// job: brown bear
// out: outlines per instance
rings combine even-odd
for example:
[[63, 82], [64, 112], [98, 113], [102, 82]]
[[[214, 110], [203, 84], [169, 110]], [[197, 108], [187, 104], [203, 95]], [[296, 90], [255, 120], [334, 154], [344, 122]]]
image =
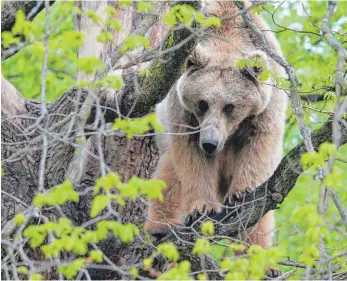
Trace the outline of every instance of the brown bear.
[[[285, 93], [274, 86], [274, 80], [271, 76], [265, 81], [259, 81], [258, 77], [267, 69], [274, 71], [283, 76], [283, 70], [262, 51], [252, 31], [245, 27], [239, 11], [232, 1], [220, 2], [210, 1], [202, 7], [207, 14], [222, 17], [229, 14], [229, 19], [222, 21], [222, 26], [216, 31], [217, 37], [206, 39], [198, 45], [187, 62], [186, 70], [166, 97], [156, 108], [157, 115], [165, 127], [167, 134], [156, 137], [161, 157], [154, 177], [166, 181], [168, 187], [163, 191], [164, 201], [152, 200], [145, 229], [153, 234], [165, 233], [168, 229], [168, 223], [182, 224], [187, 216], [196, 208], [201, 211], [205, 204], [208, 210], [219, 210], [224, 198], [229, 195], [242, 193], [254, 189], [263, 183], [271, 176], [281, 160], [287, 98]], [[267, 247], [271, 246], [271, 233], [274, 226], [273, 212], [268, 212], [252, 230], [247, 241]], [[245, 58], [263, 61], [263, 66], [238, 67], [238, 61]], [[273, 50], [281, 54], [278, 43], [271, 32], [265, 32], [266, 37]], [[258, 15], [252, 15], [252, 20], [261, 30], [270, 30]]]

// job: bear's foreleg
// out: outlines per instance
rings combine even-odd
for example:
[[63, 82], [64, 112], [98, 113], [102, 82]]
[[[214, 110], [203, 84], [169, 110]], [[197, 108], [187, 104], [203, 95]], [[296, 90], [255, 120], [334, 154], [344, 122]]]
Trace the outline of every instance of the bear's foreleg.
[[167, 187], [163, 191], [164, 201], [155, 200], [151, 200], [149, 210], [148, 220], [145, 224], [145, 230], [153, 234], [163, 235], [169, 230], [169, 223], [178, 225], [182, 225], [189, 214], [196, 210], [200, 212], [204, 210], [208, 213], [214, 210], [219, 212], [220, 208], [217, 198], [217, 188], [216, 163], [209, 163], [200, 155], [186, 147], [178, 149], [169, 149], [160, 159], [155, 177], [166, 182]]
[[[282, 138], [278, 137], [280, 133], [280, 128], [274, 126], [273, 131], [260, 132], [251, 139], [249, 143], [236, 151], [235, 152], [235, 165], [233, 165], [232, 176], [232, 181], [226, 196], [236, 195], [241, 197], [245, 192], [253, 190], [267, 180], [271, 176], [278, 165], [282, 156]], [[251, 243], [259, 244], [265, 248], [271, 246], [271, 242], [272, 238], [271, 231], [274, 227], [274, 221], [273, 212], [269, 212], [259, 221], [257, 225], [248, 231], [250, 237]]]

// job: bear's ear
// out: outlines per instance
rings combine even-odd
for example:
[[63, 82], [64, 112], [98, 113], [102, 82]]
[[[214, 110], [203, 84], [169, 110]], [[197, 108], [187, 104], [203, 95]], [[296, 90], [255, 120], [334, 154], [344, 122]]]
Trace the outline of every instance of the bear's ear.
[[194, 50], [188, 58], [186, 62], [186, 69], [188, 72], [190, 74], [199, 69], [203, 68], [206, 64], [206, 58], [203, 58], [202, 54], [199, 51], [195, 50]]
[[250, 78], [261, 82], [268, 80], [270, 76], [270, 72], [268, 68], [268, 66], [267, 57], [265, 53], [261, 51], [255, 51], [250, 54], [244, 59], [244, 64], [242, 68], [242, 72]]

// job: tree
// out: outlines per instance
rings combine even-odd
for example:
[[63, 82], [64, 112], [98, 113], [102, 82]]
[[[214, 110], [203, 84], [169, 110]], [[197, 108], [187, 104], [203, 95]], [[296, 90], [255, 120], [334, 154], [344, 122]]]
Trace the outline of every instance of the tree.
[[[196, 215], [194, 224], [183, 228], [173, 227], [173, 233], [160, 242], [140, 231], [146, 216], [146, 198], [159, 196], [163, 183], [150, 179], [157, 164], [158, 154], [153, 135], [161, 129], [151, 112], [156, 103], [163, 99], [180, 75], [187, 57], [199, 41], [207, 35], [212, 37], [221, 20], [199, 13], [200, 2], [159, 3], [122, 1], [114, 2], [58, 2], [54, 4], [44, 1], [45, 10], [30, 21], [43, 4], [27, 2], [29, 9], [17, 6], [14, 23], [14, 12], [3, 15], [2, 50], [3, 59], [2, 96], [2, 246], [4, 250], [2, 272], [4, 279], [25, 278], [85, 278], [100, 279], [158, 277], [164, 279], [202, 278], [225, 279], [262, 278], [267, 267], [282, 265], [283, 277], [334, 279], [346, 279], [346, 252], [341, 243], [346, 241], [347, 229], [345, 174], [346, 144], [346, 64], [344, 3], [254, 3], [246, 9], [242, 2], [236, 1], [239, 12], [229, 17], [242, 17], [245, 27], [250, 28], [262, 43], [261, 48], [287, 71], [289, 80], [278, 78], [275, 86], [285, 88], [292, 99], [289, 108], [285, 148], [287, 153], [274, 175], [254, 192], [247, 194], [240, 205], [231, 198], [221, 213], [214, 215], [212, 221], [203, 214]], [[254, 225], [266, 211], [280, 207], [278, 218], [282, 219], [294, 209], [290, 205], [298, 205], [288, 223], [279, 229], [280, 240], [274, 248], [264, 250], [252, 245], [245, 256], [235, 256], [234, 252], [244, 247], [234, 240], [240, 228]], [[264, 31], [257, 28], [248, 15], [253, 12], [261, 12], [278, 35], [286, 60], [274, 53], [264, 39]], [[298, 243], [299, 235], [304, 235], [304, 243]], [[301, 191], [309, 188], [314, 195]], [[27, 97], [38, 101], [25, 99], [16, 88]], [[299, 198], [290, 198], [292, 194], [299, 194]]]

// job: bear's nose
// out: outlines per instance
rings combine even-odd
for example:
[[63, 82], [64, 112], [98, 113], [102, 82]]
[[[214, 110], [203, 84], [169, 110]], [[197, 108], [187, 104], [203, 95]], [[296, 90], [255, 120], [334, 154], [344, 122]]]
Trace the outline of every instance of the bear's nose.
[[202, 144], [203, 149], [206, 153], [211, 154], [212, 154], [216, 151], [218, 144], [218, 142], [213, 140], [207, 140], [209, 141], [204, 141]]

